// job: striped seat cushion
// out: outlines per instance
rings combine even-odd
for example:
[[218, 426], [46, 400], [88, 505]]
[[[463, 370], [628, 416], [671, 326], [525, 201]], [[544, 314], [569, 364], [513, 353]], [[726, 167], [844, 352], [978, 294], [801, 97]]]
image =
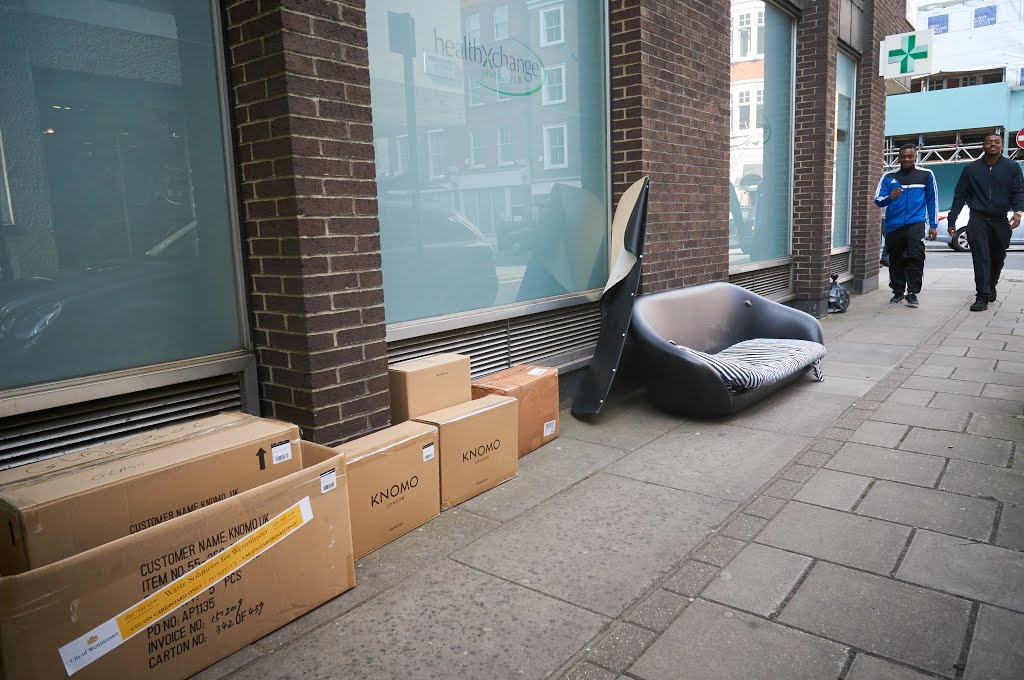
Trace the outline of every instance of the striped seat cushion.
[[711, 354], [676, 345], [687, 352], [700, 358], [719, 374], [731, 393], [738, 394], [774, 383], [810, 366], [819, 382], [823, 379], [819, 363], [826, 353], [825, 347], [821, 344], [809, 341], [792, 339], [754, 339], [737, 343], [716, 354]]

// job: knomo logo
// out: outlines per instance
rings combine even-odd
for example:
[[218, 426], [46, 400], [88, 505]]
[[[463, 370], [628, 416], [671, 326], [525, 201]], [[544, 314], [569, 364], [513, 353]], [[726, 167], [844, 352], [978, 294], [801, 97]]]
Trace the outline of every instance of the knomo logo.
[[416, 488], [418, 485], [418, 476], [413, 476], [408, 480], [391, 486], [390, 488], [382, 490], [371, 496], [371, 507], [382, 503], [386, 500], [397, 497], [409, 490]]
[[468, 450], [463, 453], [463, 461], [468, 462], [473, 459], [485, 456], [490, 453], [499, 449], [501, 444], [500, 439], [497, 439], [492, 442], [478, 446], [477, 448]]

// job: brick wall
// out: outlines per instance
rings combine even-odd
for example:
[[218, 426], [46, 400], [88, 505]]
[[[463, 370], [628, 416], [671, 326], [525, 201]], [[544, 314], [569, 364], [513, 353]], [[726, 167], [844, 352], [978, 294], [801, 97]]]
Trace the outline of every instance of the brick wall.
[[235, 122], [235, 137], [243, 216], [247, 273], [263, 415], [299, 423], [305, 437], [328, 445], [389, 424], [383, 298], [365, 21], [365, 0], [225, 0], [224, 14]]
[[708, 3], [686, 3], [669, 0], [611, 0], [610, 7], [612, 113], [612, 175], [615, 200], [635, 180], [647, 174], [652, 180], [642, 283], [645, 293], [728, 278], [728, 220], [730, 29], [729, 3], [724, 0]]
[[[913, 30], [904, 13], [905, 3], [901, 0], [873, 0], [866, 3], [865, 12], [868, 24], [869, 46], [860, 61], [857, 84], [853, 201], [851, 244], [854, 250], [851, 264], [854, 277], [851, 288], [856, 292], [865, 292], [877, 288], [879, 284], [880, 230], [880, 211], [873, 203], [874, 192], [883, 169], [885, 125], [885, 83], [879, 76], [878, 43], [886, 36]], [[887, 283], [887, 275], [883, 269], [881, 278]]]
[[792, 247], [794, 262], [794, 285], [797, 298], [794, 305], [817, 316], [827, 313], [828, 263], [831, 247], [831, 231], [833, 200], [833, 173], [835, 154], [835, 82], [839, 21], [839, 0], [819, 0], [809, 9], [804, 11], [797, 24], [796, 39], [794, 169]]

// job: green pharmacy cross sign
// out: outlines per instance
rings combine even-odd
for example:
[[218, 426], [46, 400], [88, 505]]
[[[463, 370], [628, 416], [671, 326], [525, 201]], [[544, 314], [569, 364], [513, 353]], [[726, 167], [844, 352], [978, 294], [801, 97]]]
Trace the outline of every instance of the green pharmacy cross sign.
[[914, 72], [914, 64], [915, 60], [928, 58], [928, 47], [924, 45], [919, 47], [917, 45], [917, 36], [914, 34], [905, 35], [901, 40], [901, 47], [896, 49], [890, 49], [888, 53], [888, 62], [891, 64], [900, 63], [900, 73], [905, 74]]

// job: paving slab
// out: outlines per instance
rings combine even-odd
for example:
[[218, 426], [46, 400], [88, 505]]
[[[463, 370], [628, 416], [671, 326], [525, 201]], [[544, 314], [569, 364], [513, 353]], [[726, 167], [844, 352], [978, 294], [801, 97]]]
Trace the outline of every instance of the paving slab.
[[[835, 360], [831, 353], [831, 346], [829, 347], [830, 353], [822, 362], [823, 371], [829, 376], [851, 378], [864, 380], [877, 381], [883, 378], [888, 372], [889, 368], [885, 366], [869, 365], [864, 364], [846, 363]], [[1024, 339], [1021, 344], [1024, 345]]]
[[948, 677], [953, 676], [967, 630], [971, 603], [962, 599], [827, 563], [817, 563], [779, 617], [781, 622], [849, 644], [874, 654], [894, 659]]
[[787, 500], [791, 499], [800, 491], [803, 486], [802, 482], [793, 481], [786, 479], [780, 479], [773, 483], [765, 492], [767, 495]]
[[617, 674], [593, 664], [586, 662], [578, 662], [563, 676], [563, 680], [616, 680]]
[[677, 417], [657, 411], [650, 404], [643, 393], [635, 393], [626, 397], [617, 399], [606, 407], [598, 419], [583, 421], [574, 417], [567, 411], [562, 411], [560, 421], [560, 437], [576, 439], [630, 451], [635, 449], [680, 425], [683, 420]]
[[[1024, 362], [1003, 359], [998, 361], [994, 369], [999, 371], [1018, 374], [1024, 374]], [[1015, 358], [1019, 359], [1021, 355], [1014, 353], [1009, 354], [1016, 354]]]
[[861, 343], [838, 340], [829, 343], [828, 350], [830, 358], [842, 363], [887, 367], [893, 367], [912, 353], [917, 343], [910, 345], [887, 345], [874, 342]]
[[997, 399], [1004, 399], [1018, 401], [1024, 401], [1024, 387], [1020, 387], [995, 384], [987, 384], [983, 390], [981, 396]]
[[[971, 347], [965, 356], [970, 357], [992, 359], [1003, 361], [1010, 361], [1019, 362], [1021, 358], [1020, 351], [1006, 350], [1001, 348], [985, 347]], [[1006, 370], [1004, 367], [999, 370]], [[1019, 371], [1009, 371], [1013, 373]], [[973, 341], [977, 343], [982, 341]]]
[[856, 657], [845, 680], [929, 680], [935, 676], [924, 674], [903, 666], [859, 652]]
[[674, 621], [690, 602], [691, 598], [662, 589], [657, 589], [639, 604], [626, 616], [625, 620], [657, 632], [662, 632]]
[[776, 516], [781, 509], [786, 505], [787, 501], [771, 497], [761, 496], [744, 509], [744, 513], [752, 515], [756, 517], [767, 519], [771, 519]]
[[750, 544], [741, 551], [718, 575], [701, 594], [703, 598], [713, 600], [732, 607], [767, 617], [781, 608], [783, 601], [813, 562], [811, 558], [762, 545]]
[[719, 572], [719, 567], [690, 560], [682, 565], [663, 585], [666, 590], [685, 596], [696, 597]]
[[964, 680], [1019, 680], [1024, 674], [1024, 615], [999, 609], [983, 604], [980, 608], [967, 662]]
[[903, 450], [943, 457], [947, 457], [998, 466], [1005, 466], [1012, 451], [1012, 443], [1008, 441], [960, 433], [942, 432], [920, 428], [913, 428], [908, 435], [898, 447]]
[[[960, 357], [952, 357], [933, 354], [926, 360], [925, 366], [941, 366], [953, 368], [966, 368], [984, 370], [994, 370], [996, 367], [996, 360], [992, 359]], [[937, 377], [949, 377], [949, 373], [947, 375]]]
[[452, 562], [437, 563], [375, 599], [370, 608], [356, 610], [308, 634], [301, 645], [294, 645], [256, 660], [235, 677], [259, 680], [276, 677], [357, 679], [402, 678], [545, 678], [561, 666], [601, 630], [607, 620], [598, 615]]
[[826, 469], [822, 469], [817, 472], [793, 499], [802, 502], [847, 511], [853, 507], [871, 482], [872, 478]]
[[865, 476], [931, 487], [939, 477], [945, 463], [944, 459], [940, 457], [851, 443], [844, 445], [826, 466], [828, 468]]
[[462, 509], [503, 522], [513, 518], [626, 455], [625, 451], [588, 442], [560, 437], [519, 460], [519, 473], [517, 477], [462, 504]]
[[967, 355], [969, 348], [961, 346], [954, 346], [943, 344], [934, 350], [934, 354], [944, 356], [963, 357]]
[[940, 489], [968, 495], [992, 498], [1024, 506], [1024, 471], [977, 464], [964, 461], [954, 460], [949, 464], [940, 484]]
[[630, 675], [646, 680], [678, 680], [684, 668], [687, 680], [750, 680], [754, 678], [785, 678], [789, 680], [817, 680], [836, 677], [845, 663], [848, 649], [844, 646], [738, 611], [699, 599], [690, 606], [629, 670]]
[[1024, 387], [1024, 375], [997, 371], [985, 370], [979, 370], [964, 368], [956, 368], [950, 378], [955, 381], [965, 381], [983, 384], [996, 384], [1020, 387]]
[[746, 545], [743, 541], [723, 536], [715, 536], [706, 544], [691, 555], [692, 559], [719, 567], [723, 567], [731, 561]]
[[860, 397], [867, 393], [876, 383], [873, 381], [829, 375], [827, 371], [823, 373], [825, 380], [821, 381], [813, 380], [801, 381], [794, 385], [794, 389], [806, 393], [812, 393]]
[[356, 561], [357, 587], [326, 603], [259, 640], [256, 644], [262, 651], [273, 652], [322, 624], [334, 620], [403, 580], [442, 560], [449, 554], [499, 526], [497, 522], [454, 507], [419, 528]]
[[[1006, 342], [1002, 340], [989, 340], [974, 338], [966, 338], [959, 335], [954, 335], [955, 332], [950, 334], [941, 344], [941, 346], [960, 347], [972, 349], [1004, 350]], [[974, 333], [969, 333], [965, 335], [978, 335]]]
[[767, 525], [768, 519], [742, 514], [733, 519], [728, 526], [720, 531], [721, 535], [737, 539], [743, 541], [750, 541]]
[[190, 680], [220, 680], [262, 656], [261, 652], [252, 645], [248, 645], [195, 675], [191, 676]]
[[852, 396], [830, 395], [827, 399], [815, 393], [787, 390], [782, 390], [729, 418], [730, 425], [786, 434], [798, 432], [802, 435], [811, 437], [817, 436], [858, 399]]
[[1017, 550], [1024, 551], [1024, 507], [1008, 504], [1004, 504], [1000, 521], [996, 541], [999, 545]]
[[760, 543], [802, 554], [884, 574], [888, 574], [895, 565], [910, 533], [910, 528], [879, 520], [796, 502], [790, 502], [756, 539]]
[[608, 468], [609, 473], [629, 478], [736, 501], [746, 500], [806, 446], [809, 440], [803, 437], [723, 424], [706, 422], [697, 424], [687, 423], [643, 446]]
[[585, 655], [587, 659], [608, 669], [620, 673], [626, 670], [656, 638], [657, 634], [633, 624], [619, 622], [613, 624], [611, 628], [597, 644], [587, 648]]
[[909, 429], [907, 425], [875, 421], [867, 421], [860, 425], [854, 432], [848, 440], [852, 442], [891, 448], [895, 448]]
[[929, 408], [939, 408], [953, 410], [965, 410], [973, 413], [1003, 415], [1008, 416], [1019, 416], [1022, 412], [1022, 402], [989, 398], [981, 396], [973, 397], [943, 393], [936, 396], [929, 405]]
[[991, 536], [997, 508], [997, 502], [887, 481], [877, 481], [869, 491], [857, 509], [858, 514], [884, 519], [920, 528], [926, 528], [948, 534], [985, 541]]
[[912, 376], [942, 379], [949, 378], [955, 367], [945, 363], [943, 364], [923, 364], [914, 369]]
[[966, 429], [968, 433], [1000, 439], [1024, 441], [1024, 417], [1009, 415], [992, 415], [988, 413], [974, 413]]
[[967, 380], [922, 377], [912, 376], [903, 382], [903, 388], [924, 391], [938, 392], [976, 396], [980, 395], [985, 386], [984, 382], [974, 382]]
[[887, 401], [914, 406], [924, 406], [929, 403], [936, 393], [931, 391], [916, 389], [910, 389], [901, 387], [897, 389], [888, 397]]
[[920, 529], [914, 536], [909, 550], [896, 575], [900, 579], [1018, 611], [1024, 611], [1024, 553]]
[[460, 562], [610, 616], [617, 616], [700, 542], [736, 508], [734, 503], [603, 473], [599, 473], [493, 531], [454, 555]]
[[967, 422], [969, 414], [962, 410], [952, 410], [928, 407], [924, 409], [902, 404], [885, 403], [872, 416], [872, 420], [958, 432], [963, 430]]

